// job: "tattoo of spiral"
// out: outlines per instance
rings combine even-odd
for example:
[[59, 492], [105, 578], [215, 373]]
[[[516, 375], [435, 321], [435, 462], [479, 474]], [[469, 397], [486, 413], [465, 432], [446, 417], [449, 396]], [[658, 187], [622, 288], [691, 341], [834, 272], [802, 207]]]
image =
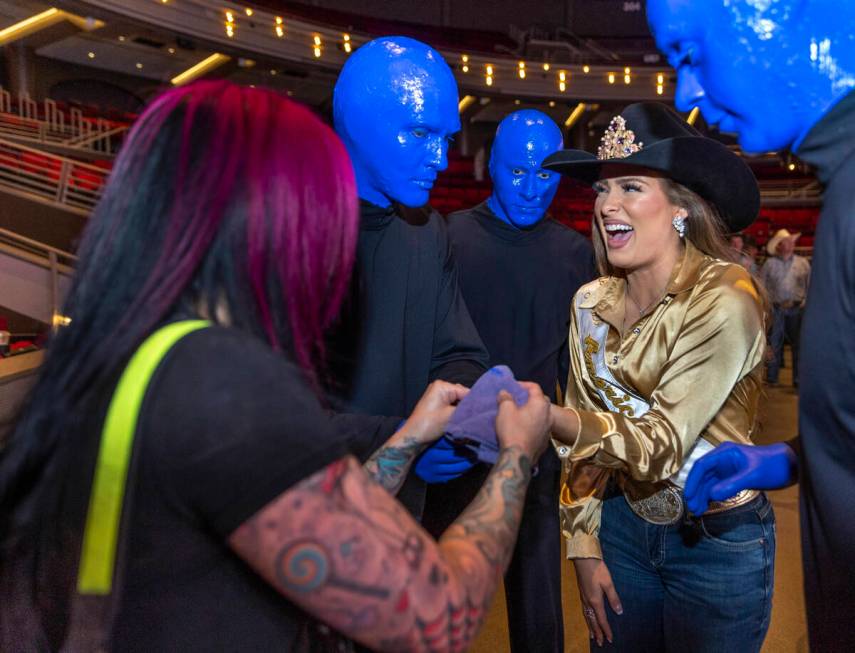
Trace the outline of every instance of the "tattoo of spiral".
[[290, 544], [282, 549], [276, 557], [276, 572], [278, 581], [283, 588], [296, 593], [305, 594], [329, 587], [355, 594], [381, 599], [388, 598], [390, 591], [387, 587], [367, 584], [351, 577], [336, 577], [332, 555], [322, 544], [310, 539], [301, 539]]
[[282, 549], [276, 557], [276, 571], [278, 580], [284, 588], [297, 593], [307, 593], [317, 590], [325, 584], [330, 575], [331, 569], [331, 558], [325, 548], [315, 541], [307, 540], [299, 540]]

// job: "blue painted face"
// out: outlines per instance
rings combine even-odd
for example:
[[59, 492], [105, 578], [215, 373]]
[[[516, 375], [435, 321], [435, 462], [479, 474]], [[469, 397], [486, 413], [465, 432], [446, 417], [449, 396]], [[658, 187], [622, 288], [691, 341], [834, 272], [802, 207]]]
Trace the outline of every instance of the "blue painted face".
[[677, 71], [678, 81], [675, 105], [684, 112], [697, 105], [708, 123], [717, 124], [722, 131], [737, 133], [741, 146], [748, 152], [760, 152], [797, 147], [812, 126], [841, 98], [855, 87], [855, 45], [850, 27], [855, 23], [855, 2], [823, 0], [647, 0], [647, 18], [657, 44]]
[[535, 110], [521, 110], [507, 116], [500, 124], [492, 147], [489, 168], [494, 187], [487, 203], [491, 210], [502, 220], [518, 228], [524, 229], [532, 226], [543, 218], [555, 195], [561, 175], [541, 168], [542, 163], [545, 158], [563, 147], [563, 138], [560, 130], [553, 120], [543, 113]]
[[438, 173], [448, 168], [447, 155], [450, 139], [460, 128], [457, 85], [452, 72], [440, 54], [425, 44], [408, 37], [381, 37], [364, 45], [354, 52], [343, 68], [334, 89], [334, 121], [336, 130], [347, 148], [354, 168], [360, 198], [385, 208], [394, 202], [413, 207], [425, 205]]

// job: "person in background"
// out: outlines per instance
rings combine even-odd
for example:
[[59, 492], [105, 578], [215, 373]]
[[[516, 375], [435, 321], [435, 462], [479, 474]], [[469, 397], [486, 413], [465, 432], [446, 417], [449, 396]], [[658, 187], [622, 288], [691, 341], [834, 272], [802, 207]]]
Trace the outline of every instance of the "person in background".
[[[471, 320], [459, 288], [458, 275], [442, 216], [423, 209], [438, 173], [446, 169], [450, 139], [460, 128], [456, 79], [440, 54], [425, 44], [409, 38], [396, 36], [378, 38], [359, 47], [348, 59], [335, 84], [333, 102], [334, 125], [353, 163], [360, 204], [360, 219], [353, 287], [332, 343], [331, 365], [345, 411], [373, 415], [407, 415], [431, 381], [439, 379], [471, 386], [487, 368], [488, 355]], [[423, 512], [425, 483], [449, 480], [474, 464], [459, 454], [443, 439], [423, 455], [399, 497], [418, 518]], [[385, 441], [385, 432], [357, 432], [354, 442], [364, 459]]]
[[647, 0], [647, 18], [658, 46], [677, 71], [676, 105], [683, 111], [698, 106], [707, 121], [725, 131], [736, 133], [743, 151], [760, 152], [788, 149], [814, 168], [824, 189], [823, 204], [815, 235], [810, 286], [802, 324], [800, 355], [799, 440], [754, 448], [732, 445], [713, 452], [698, 462], [686, 484], [687, 501], [694, 514], [702, 513], [709, 499], [722, 500], [748, 488], [774, 489], [795, 481], [799, 471], [805, 592], [810, 648], [816, 653], [855, 651], [854, 599], [855, 559], [851, 554], [855, 531], [850, 509], [855, 503], [855, 336], [855, 311], [851, 310], [855, 286], [855, 195], [855, 49], [852, 45], [855, 3], [832, 0], [780, 0], [760, 3], [749, 0], [718, 0], [702, 3], [685, 0]]
[[[347, 153], [335, 134], [307, 109], [271, 91], [218, 82], [200, 82], [165, 93], [150, 104], [131, 130], [82, 241], [79, 264], [63, 312], [72, 319], [53, 339], [36, 388], [0, 458], [0, 649], [7, 651], [77, 651], [350, 650], [353, 639], [375, 650], [463, 650], [472, 643], [511, 555], [533, 464], [548, 441], [549, 404], [537, 384], [526, 385], [527, 402], [519, 408], [507, 393], [498, 397], [499, 460], [477, 498], [437, 543], [393, 498], [415, 456], [442, 433], [465, 387], [438, 381], [430, 386], [399, 431], [362, 466], [322, 406], [323, 336], [347, 291], [358, 231], [357, 189]], [[127, 487], [116, 487], [122, 509], [116, 569], [90, 579], [89, 566], [101, 567], [111, 531], [99, 518], [102, 494], [89, 497], [102, 472], [100, 449], [128, 373], [156, 338], [192, 326], [160, 360], [138, 412], [125, 403], [118, 407], [135, 441]], [[109, 449], [107, 481], [118, 473], [117, 450]]]
[[799, 355], [801, 326], [804, 307], [806, 303], [810, 276], [810, 264], [807, 259], [794, 253], [795, 245], [801, 233], [792, 234], [785, 229], [779, 229], [767, 244], [767, 251], [769, 255], [762, 268], [760, 276], [772, 303], [773, 313], [769, 340], [772, 348], [772, 355], [767, 366], [766, 382], [773, 386], [778, 385], [785, 339], [790, 345], [792, 354], [793, 386], [799, 387]]
[[[736, 233], [729, 236], [729, 242], [730, 246], [733, 251], [735, 261], [744, 267], [754, 276], [759, 275], [759, 270], [753, 255], [748, 252], [748, 239], [751, 237], [741, 233]], [[754, 248], [756, 253], [756, 245]]]
[[759, 251], [755, 237], [749, 234], [743, 234], [743, 251], [751, 265], [751, 269], [749, 270], [755, 277], [759, 276], [759, 268], [757, 260]]
[[549, 157], [542, 166], [593, 185], [596, 195], [592, 235], [602, 277], [582, 287], [574, 296], [569, 340], [571, 368], [564, 408], [553, 406], [553, 439], [561, 444], [570, 469], [561, 493], [562, 531], [567, 541], [567, 556], [573, 560], [585, 618], [594, 644], [625, 653], [670, 651], [759, 653], [770, 621], [775, 549], [774, 513], [764, 494], [750, 491], [714, 505], [701, 520], [686, 515], [682, 487], [695, 459], [727, 442], [749, 443], [757, 423], [765, 339], [763, 298], [746, 269], [734, 262], [724, 234], [746, 227], [758, 216], [760, 193], [748, 164], [718, 141], [704, 137], [663, 103], [631, 104], [610, 122], [596, 156], [577, 150], [564, 150]]
[[[460, 273], [460, 285], [467, 307], [490, 355], [490, 365], [508, 365], [518, 377], [537, 382], [546, 396], [556, 400], [558, 381], [564, 387], [568, 372], [567, 337], [570, 301], [577, 288], [594, 277], [593, 251], [588, 239], [546, 216], [561, 176], [542, 168], [542, 160], [562, 147], [562, 132], [549, 116], [535, 110], [520, 110], [502, 119], [492, 145], [489, 169], [494, 188], [489, 198], [477, 207], [448, 215], [449, 233]], [[564, 643], [562, 623], [560, 533], [556, 503], [561, 471], [560, 461], [553, 450], [541, 456], [538, 473], [529, 488], [519, 539], [505, 582], [512, 651], [562, 651]], [[474, 496], [488, 471], [482, 464], [455, 481], [429, 486], [425, 525], [432, 533], [441, 533], [459, 512], [460, 502]]]

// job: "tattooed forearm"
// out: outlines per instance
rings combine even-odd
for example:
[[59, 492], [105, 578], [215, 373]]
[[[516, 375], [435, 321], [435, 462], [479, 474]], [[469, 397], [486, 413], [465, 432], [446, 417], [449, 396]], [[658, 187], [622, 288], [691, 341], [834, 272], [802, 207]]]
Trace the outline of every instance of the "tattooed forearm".
[[373, 479], [393, 495], [397, 493], [406, 477], [412, 462], [426, 445], [409, 436], [404, 436], [398, 441], [392, 440], [372, 455], [364, 465], [365, 469]]
[[[479, 495], [437, 544], [385, 490], [391, 486], [372, 482], [362, 466], [352, 457], [333, 463], [283, 493], [236, 530], [228, 539], [234, 550], [292, 602], [332, 628], [378, 651], [466, 651], [477, 634], [511, 555], [531, 467], [529, 457], [518, 447], [503, 452]], [[379, 452], [371, 462], [375, 476], [403, 478], [419, 445], [401, 433], [391, 448], [398, 453]], [[415, 448], [407, 454], [401, 453], [406, 446]]]
[[522, 513], [525, 496], [532, 470], [531, 460], [520, 448], [504, 449], [478, 495], [443, 536], [440, 542], [450, 542], [463, 539], [474, 544], [491, 565], [498, 568], [503, 572], [511, 557]]

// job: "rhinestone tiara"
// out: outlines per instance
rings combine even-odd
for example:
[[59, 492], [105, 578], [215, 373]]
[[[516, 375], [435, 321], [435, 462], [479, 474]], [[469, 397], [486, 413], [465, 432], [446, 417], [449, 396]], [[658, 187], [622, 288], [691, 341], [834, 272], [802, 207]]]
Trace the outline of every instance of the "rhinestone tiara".
[[635, 143], [635, 135], [633, 131], [626, 128], [626, 120], [621, 116], [615, 116], [611, 121], [601, 140], [601, 143], [598, 149], [597, 158], [601, 160], [620, 158], [624, 158], [639, 151], [644, 147], [642, 142]]

